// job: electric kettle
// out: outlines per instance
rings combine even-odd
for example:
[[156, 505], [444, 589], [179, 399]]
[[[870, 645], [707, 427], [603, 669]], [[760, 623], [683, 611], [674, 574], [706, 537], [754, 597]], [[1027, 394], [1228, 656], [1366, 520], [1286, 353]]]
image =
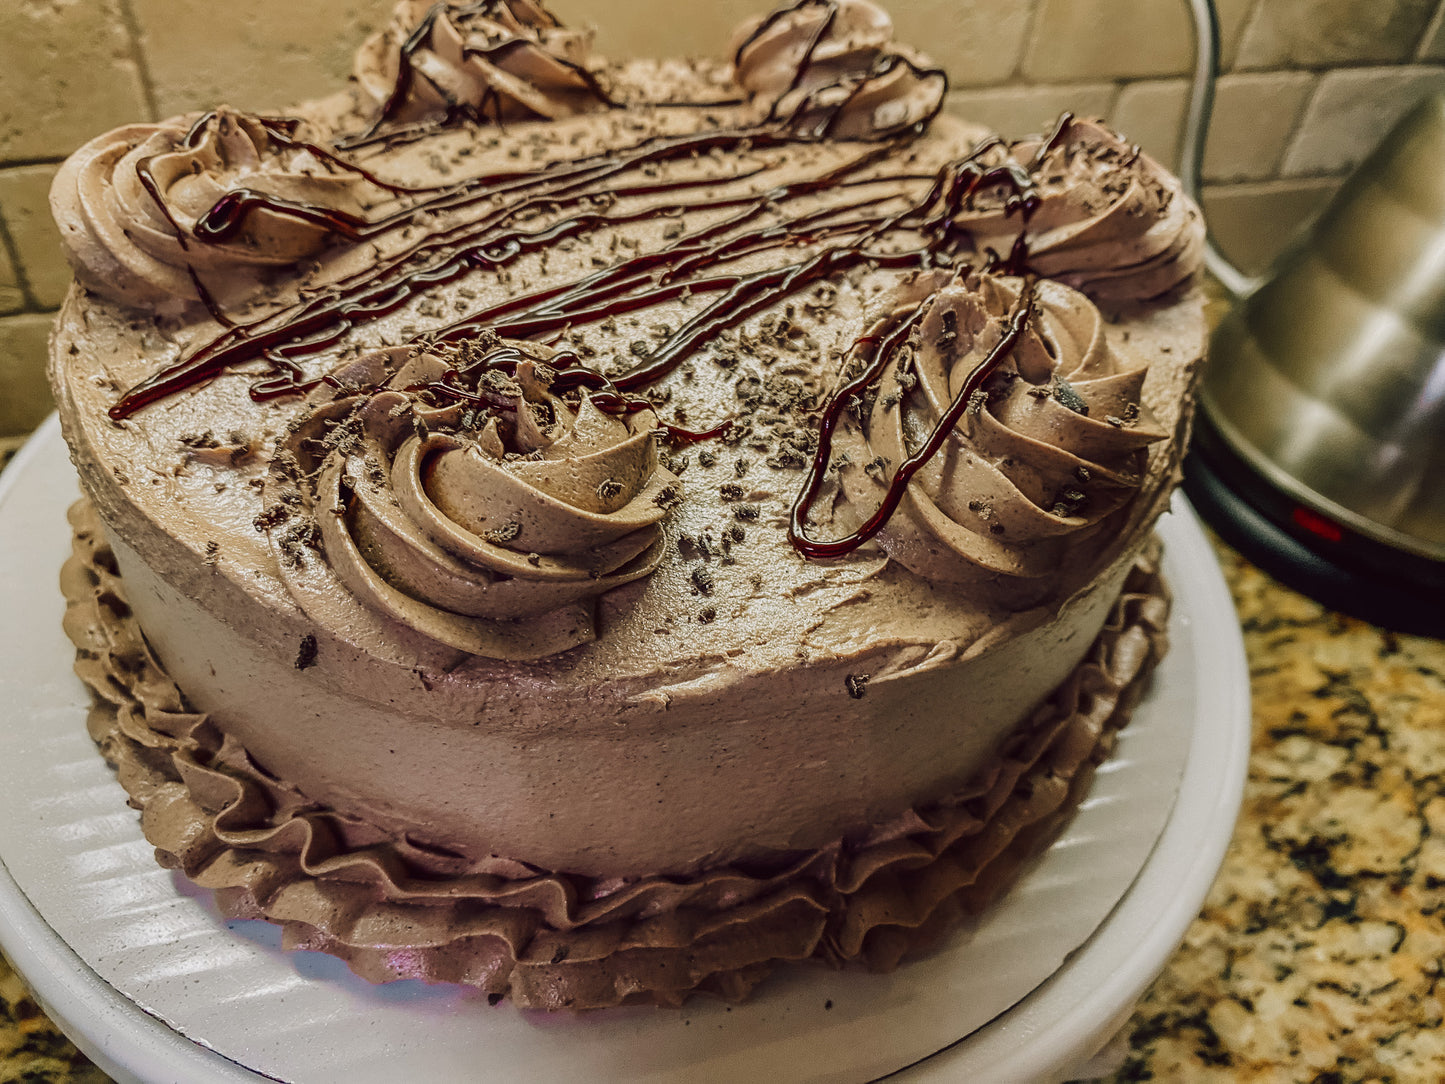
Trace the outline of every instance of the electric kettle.
[[[1416, 105], [1345, 183], [1308, 231], [1299, 236], [1257, 281], [1241, 274], [1210, 244], [1206, 264], [1235, 302], [1212, 336], [1192, 451], [1185, 464], [1185, 489], [1198, 510], [1229, 543], [1282, 581], [1338, 610], [1404, 631], [1445, 636], [1445, 95]], [[1200, 166], [1218, 58], [1212, 0], [1189, 0], [1196, 24], [1197, 62], [1180, 172], [1197, 200]]]

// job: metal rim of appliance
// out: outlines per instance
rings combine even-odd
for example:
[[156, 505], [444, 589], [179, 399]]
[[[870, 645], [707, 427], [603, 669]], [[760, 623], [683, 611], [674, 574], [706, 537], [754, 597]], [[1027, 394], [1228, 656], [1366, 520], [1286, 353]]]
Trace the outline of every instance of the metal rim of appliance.
[[1192, 450], [1184, 463], [1184, 488], [1195, 508], [1226, 542], [1275, 579], [1336, 611], [1401, 633], [1445, 638], [1445, 564], [1379, 542], [1301, 502], [1291, 500], [1234, 449], [1203, 410], [1196, 419]]

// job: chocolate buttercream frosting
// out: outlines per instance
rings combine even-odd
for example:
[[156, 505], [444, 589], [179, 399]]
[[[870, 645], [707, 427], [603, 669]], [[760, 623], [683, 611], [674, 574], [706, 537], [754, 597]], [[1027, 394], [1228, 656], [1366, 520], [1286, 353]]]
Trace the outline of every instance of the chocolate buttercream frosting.
[[1158, 298], [1190, 282], [1202, 259], [1205, 229], [1198, 208], [1183, 196], [1176, 181], [1156, 161], [1098, 121], [1068, 118], [1052, 139], [1035, 136], [1009, 143], [997, 139], [981, 150], [980, 159], [994, 169], [1025, 171], [1035, 179], [1025, 207], [1010, 185], [984, 186], [953, 221], [973, 234], [975, 243], [1004, 255], [1016, 241], [1022, 214], [1027, 224], [1027, 263], [1030, 270], [1079, 289], [1096, 301], [1115, 305]]
[[964, 408], [937, 452], [922, 463], [878, 539], [892, 558], [932, 582], [966, 585], [1019, 605], [1036, 591], [1029, 583], [1056, 573], [1064, 562], [1083, 560], [1095, 535], [1113, 538], [1109, 519], [1133, 498], [1145, 476], [1148, 446], [1168, 438], [1140, 397], [1148, 367], [1121, 342], [1109, 343], [1100, 312], [1088, 298], [1062, 283], [964, 271], [926, 276], [895, 293], [895, 313], [908, 312], [913, 322], [908, 339], [893, 353], [872, 388], [870, 405], [849, 418], [837, 440], [837, 477], [847, 503], [834, 514], [835, 525], [849, 526], [869, 515], [895, 483], [896, 471], [946, 420], [951, 408]]
[[[244, 272], [293, 266], [322, 250], [335, 230], [317, 215], [302, 217], [284, 211], [288, 206], [325, 211], [349, 220], [388, 195], [353, 169], [286, 136], [289, 125], [222, 108], [206, 114], [120, 128], [92, 139], [62, 164], [51, 189], [51, 205], [78, 282], [99, 295], [131, 306], [195, 300], [204, 289], [224, 296], [235, 285], [249, 291]], [[261, 196], [268, 204], [245, 216], [238, 228], [213, 237], [206, 230], [226, 196]], [[225, 274], [205, 283], [214, 270]]]
[[71, 509], [75, 549], [62, 574], [68, 634], [77, 647], [76, 671], [94, 693], [89, 730], [118, 772], [160, 861], [216, 892], [219, 906], [232, 917], [263, 918], [283, 926], [287, 947], [332, 952], [372, 982], [409, 978], [468, 984], [524, 1007], [584, 1009], [642, 1000], [675, 1005], [697, 991], [740, 999], [780, 961], [801, 959], [886, 970], [931, 945], [1006, 887], [1067, 817], [1135, 705], [1164, 644], [1168, 605], [1153, 546], [1133, 569], [1105, 627], [1081, 664], [1011, 737], [990, 764], [958, 792], [817, 848], [753, 862], [722, 864], [689, 876], [583, 877], [494, 856], [470, 861], [326, 808], [258, 767], [241, 744], [192, 708], [155, 659], [125, 601], [125, 589], [92, 507], [84, 500]]
[[385, 125], [467, 119], [497, 124], [524, 119], [552, 119], [609, 108], [611, 99], [589, 69], [590, 34], [565, 28], [544, 6], [531, 0], [492, 0], [483, 4], [462, 0], [400, 0], [388, 27], [368, 40], [358, 53], [354, 72], [359, 86], [374, 102], [378, 112], [373, 132]]
[[734, 75], [739, 86], [768, 104], [770, 117], [783, 118], [798, 135], [839, 139], [872, 139], [924, 125], [938, 113], [948, 86], [947, 74], [919, 53], [894, 41], [891, 17], [868, 0], [799, 0], [741, 24], [734, 36]]
[[664, 539], [658, 525], [679, 492], [679, 480], [658, 464], [656, 415], [645, 407], [617, 416], [604, 412], [584, 389], [575, 403], [558, 396], [557, 351], [529, 342], [506, 343], [492, 336], [459, 344], [383, 350], [340, 366], [319, 385], [274, 456], [260, 525], [267, 530], [286, 585], [307, 613], [324, 626], [375, 627], [376, 640], [412, 652], [406, 633], [470, 654], [525, 661], [564, 651], [595, 637], [594, 599], [606, 592], [649, 575], [661, 559]]

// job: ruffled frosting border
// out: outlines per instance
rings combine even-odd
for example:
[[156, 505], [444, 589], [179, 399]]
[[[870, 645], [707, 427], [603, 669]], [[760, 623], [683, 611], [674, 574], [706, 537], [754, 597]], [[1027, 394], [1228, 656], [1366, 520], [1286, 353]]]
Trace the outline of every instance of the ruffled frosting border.
[[956, 795], [826, 847], [769, 862], [713, 868], [687, 878], [595, 879], [542, 870], [500, 858], [470, 864], [323, 808], [262, 769], [207, 716], [193, 712], [152, 654], [127, 604], [117, 567], [92, 505], [82, 499], [70, 511], [75, 547], [60, 576], [67, 603], [65, 630], [77, 648], [76, 672], [94, 693], [88, 729], [125, 787], [161, 864], [216, 892], [217, 906], [229, 917], [266, 919], [283, 926], [285, 947], [330, 952], [373, 983], [407, 978], [466, 984], [529, 1009], [596, 1008], [637, 1001], [676, 1005], [700, 990], [739, 1001], [781, 961], [812, 959], [885, 971], [928, 947], [999, 895], [1070, 817], [1143, 691], [1145, 680], [1165, 649], [1169, 598], [1158, 568], [1158, 545], [1153, 542], [1132, 569], [1108, 622], [1079, 667], [1012, 737], [993, 766]]

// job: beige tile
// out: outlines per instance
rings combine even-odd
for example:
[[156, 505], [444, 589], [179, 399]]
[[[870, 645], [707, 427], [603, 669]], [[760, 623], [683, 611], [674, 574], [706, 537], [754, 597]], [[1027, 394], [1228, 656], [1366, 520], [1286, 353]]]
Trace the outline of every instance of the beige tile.
[[145, 99], [132, 48], [115, 0], [7, 0], [0, 4], [0, 161], [60, 158], [93, 135], [146, 115]]
[[0, 318], [0, 435], [28, 432], [44, 418], [53, 405], [44, 373], [49, 332], [54, 313], [29, 313]]
[[295, 102], [341, 90], [350, 71], [355, 49], [369, 32], [389, 17], [390, 5], [376, 0], [249, 0], [245, 3], [220, 5], [210, 0], [130, 0], [160, 114], [167, 116], [224, 103], [255, 111], [283, 108]]
[[26, 306], [26, 299], [16, 268], [2, 237], [0, 237], [0, 314], [18, 312]]
[[[1186, 5], [1178, 0], [1042, 0], [1023, 66], [1024, 75], [1040, 81], [1140, 78], [1185, 74], [1192, 69], [1194, 54], [1193, 32]], [[1223, 56], [1227, 63], [1254, 0], [1217, 0]]]
[[1225, 255], [1247, 273], [1254, 274], [1264, 270], [1299, 228], [1311, 220], [1339, 187], [1340, 178], [1309, 179], [1205, 186], [1203, 193], [1204, 208], [1211, 234]]
[[1234, 67], [1243, 33], [1255, 8], [1261, 4], [1271, 2], [1271, 0], [1214, 0], [1219, 24], [1221, 70], [1228, 71]]
[[64, 257], [48, 204], [48, 191], [57, 166], [37, 165], [0, 169], [0, 218], [9, 234], [19, 260], [32, 305], [42, 308], [57, 308], [62, 300], [71, 280], [71, 271]]
[[946, 105], [949, 111], [964, 118], [984, 124], [1006, 137], [1015, 138], [1048, 130], [1061, 112], [1068, 111], [1087, 117], [1108, 116], [1118, 88], [1108, 83], [1072, 85], [1004, 87], [981, 90], [960, 90], [949, 93]]
[[[1015, 72], [1030, 22], [1033, 4], [1027, 0], [894, 0], [883, 5], [893, 17], [898, 41], [919, 48], [946, 68], [956, 86], [998, 83]], [[728, 56], [733, 30], [746, 19], [771, 9], [768, 0], [714, 0], [689, 6], [686, 19], [675, 18], [673, 5], [655, 0], [617, 0], [605, 6], [594, 0], [557, 0], [549, 6], [556, 15], [571, 25], [595, 27], [597, 50], [611, 56]]]
[[1341, 70], [1324, 74], [1282, 162], [1281, 174], [1292, 177], [1347, 171], [1366, 156], [1386, 134], [1393, 124], [1425, 95], [1445, 91], [1445, 70], [1437, 66], [1404, 66]]
[[1111, 117], [1111, 124], [1123, 135], [1140, 146], [1155, 159], [1172, 170], [1177, 170], [1181, 146], [1181, 135], [1188, 94], [1188, 83], [1181, 79], [1145, 80], [1126, 85], [1121, 91]]
[[1024, 64], [1024, 74], [1033, 80], [1048, 81], [1142, 77], [1183, 74], [1190, 68], [1193, 51], [1187, 14], [1183, 4], [1146, 0], [1043, 0]]
[[1261, 0], [1241, 39], [1235, 66], [1239, 69], [1330, 65], [1398, 61], [1413, 57], [1421, 37], [1435, 12], [1435, 0]]
[[1221, 77], [1217, 84], [1213, 114], [1203, 164], [1205, 179], [1213, 181], [1256, 180], [1275, 176], [1282, 156], [1316, 81], [1315, 75], [1299, 72], [1272, 72], [1232, 74]]
[[886, 7], [892, 12], [899, 40], [922, 49], [947, 69], [954, 86], [961, 87], [1001, 83], [1011, 77], [1017, 68], [1031, 21], [1033, 4], [1022, 0], [896, 0]]

